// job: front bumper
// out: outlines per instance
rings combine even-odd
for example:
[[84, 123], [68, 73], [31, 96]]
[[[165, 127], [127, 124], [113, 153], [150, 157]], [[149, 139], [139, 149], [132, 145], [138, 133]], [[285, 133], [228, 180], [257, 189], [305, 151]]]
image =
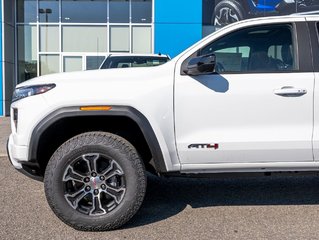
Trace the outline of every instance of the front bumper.
[[17, 170], [27, 176], [35, 180], [39, 181], [43, 181], [43, 176], [41, 173], [39, 165], [36, 162], [28, 161], [25, 157], [27, 153], [27, 147], [23, 146], [19, 146], [14, 144], [13, 137], [11, 134], [7, 142], [7, 149], [8, 157], [10, 162], [14, 167]]

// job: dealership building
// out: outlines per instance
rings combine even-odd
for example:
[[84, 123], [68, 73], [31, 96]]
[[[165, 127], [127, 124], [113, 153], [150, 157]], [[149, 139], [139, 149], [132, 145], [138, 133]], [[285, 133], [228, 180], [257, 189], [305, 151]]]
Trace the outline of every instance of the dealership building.
[[0, 90], [0, 116], [8, 115], [13, 91], [16, 85], [34, 77], [52, 73], [96, 69], [107, 55], [114, 53], [158, 53], [167, 54], [173, 57], [206, 35], [214, 31], [214, 24], [225, 19], [233, 18], [237, 21], [244, 18], [282, 14], [302, 11], [312, 6], [314, 1], [272, 0], [239, 0], [235, 1], [221, 0], [0, 0], [1, 13], [1, 39]]
[[2, 64], [0, 64], [0, 116], [9, 114], [9, 109], [12, 95], [15, 85], [34, 77], [52, 73], [93, 69], [97, 68], [106, 56], [111, 53], [159, 53], [168, 54], [173, 57], [192, 44], [202, 38], [202, 0], [76, 0], [1, 0], [1, 44]]

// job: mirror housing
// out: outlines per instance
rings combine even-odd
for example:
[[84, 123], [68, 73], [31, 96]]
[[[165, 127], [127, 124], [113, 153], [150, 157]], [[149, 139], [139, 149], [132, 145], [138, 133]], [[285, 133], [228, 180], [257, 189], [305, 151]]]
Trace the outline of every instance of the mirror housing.
[[193, 76], [204, 75], [213, 73], [215, 71], [216, 57], [214, 54], [207, 54], [209, 55], [205, 55], [193, 58], [188, 62], [187, 69], [185, 70], [184, 71], [185, 74]]

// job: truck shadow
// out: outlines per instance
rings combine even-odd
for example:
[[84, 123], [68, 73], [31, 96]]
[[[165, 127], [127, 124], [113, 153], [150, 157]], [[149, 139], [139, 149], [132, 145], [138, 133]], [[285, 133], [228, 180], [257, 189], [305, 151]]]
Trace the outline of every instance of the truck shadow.
[[213, 91], [219, 93], [226, 93], [229, 89], [229, 83], [227, 79], [218, 74], [208, 74], [210, 75], [193, 76], [192, 78], [197, 81], [201, 84]]
[[313, 176], [297, 177], [270, 177], [248, 178], [213, 179], [170, 178], [166, 179], [150, 176], [149, 175], [147, 192], [142, 207], [136, 215], [124, 228], [132, 228], [157, 222], [171, 217], [181, 212], [189, 205], [193, 208], [198, 208], [220, 206], [242, 206], [281, 205], [308, 205], [319, 204], [319, 177]]

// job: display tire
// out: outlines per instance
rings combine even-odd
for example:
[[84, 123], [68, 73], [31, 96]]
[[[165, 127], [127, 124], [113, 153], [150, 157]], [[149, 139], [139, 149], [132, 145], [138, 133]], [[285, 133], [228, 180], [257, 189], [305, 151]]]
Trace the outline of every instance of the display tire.
[[214, 26], [220, 27], [245, 19], [245, 15], [244, 10], [240, 3], [236, 2], [238, 1], [223, 0], [216, 4], [216, 5], [214, 9], [214, 13], [212, 17], [212, 21], [211, 21]]
[[[47, 165], [44, 178], [44, 182], [45, 194], [49, 205], [58, 218], [68, 225], [78, 230], [89, 231], [104, 231], [119, 228], [133, 217], [140, 207], [143, 201], [146, 189], [146, 182], [147, 180], [144, 165], [135, 148], [127, 141], [121, 137], [110, 133], [102, 132], [88, 132], [76, 136], [61, 145], [52, 156]], [[79, 166], [83, 169], [86, 162], [88, 170], [94, 165], [97, 173], [98, 166], [103, 164], [97, 161], [111, 161], [109, 168], [112, 176], [115, 180], [110, 181], [113, 185], [106, 189], [114, 195], [113, 206], [119, 201], [118, 205], [110, 211], [102, 204], [102, 200], [108, 199], [108, 201], [112, 201], [112, 197], [106, 198], [104, 195], [108, 195], [101, 191], [96, 198], [90, 193], [84, 197], [78, 202], [69, 200], [69, 196], [74, 196], [65, 192], [71, 187], [65, 187], [74, 184], [83, 184], [75, 181], [78, 173], [81, 176], [86, 174], [76, 172], [74, 169]], [[84, 201], [81, 211], [87, 208], [91, 215], [80, 212], [79, 205]], [[94, 177], [89, 176], [92, 180], [96, 188], [97, 184]], [[114, 186], [119, 187], [119, 193], [113, 191]], [[91, 205], [85, 199], [90, 197], [92, 195]], [[116, 186], [112, 181], [116, 182], [120, 182], [120, 186]], [[72, 206], [78, 204], [76, 209]], [[92, 184], [91, 181], [86, 184]], [[92, 206], [92, 211], [89, 207]], [[103, 159], [100, 160], [96, 157]], [[94, 161], [93, 165], [90, 164]], [[82, 179], [83, 181], [88, 178]], [[119, 198], [116, 194], [119, 194]]]

